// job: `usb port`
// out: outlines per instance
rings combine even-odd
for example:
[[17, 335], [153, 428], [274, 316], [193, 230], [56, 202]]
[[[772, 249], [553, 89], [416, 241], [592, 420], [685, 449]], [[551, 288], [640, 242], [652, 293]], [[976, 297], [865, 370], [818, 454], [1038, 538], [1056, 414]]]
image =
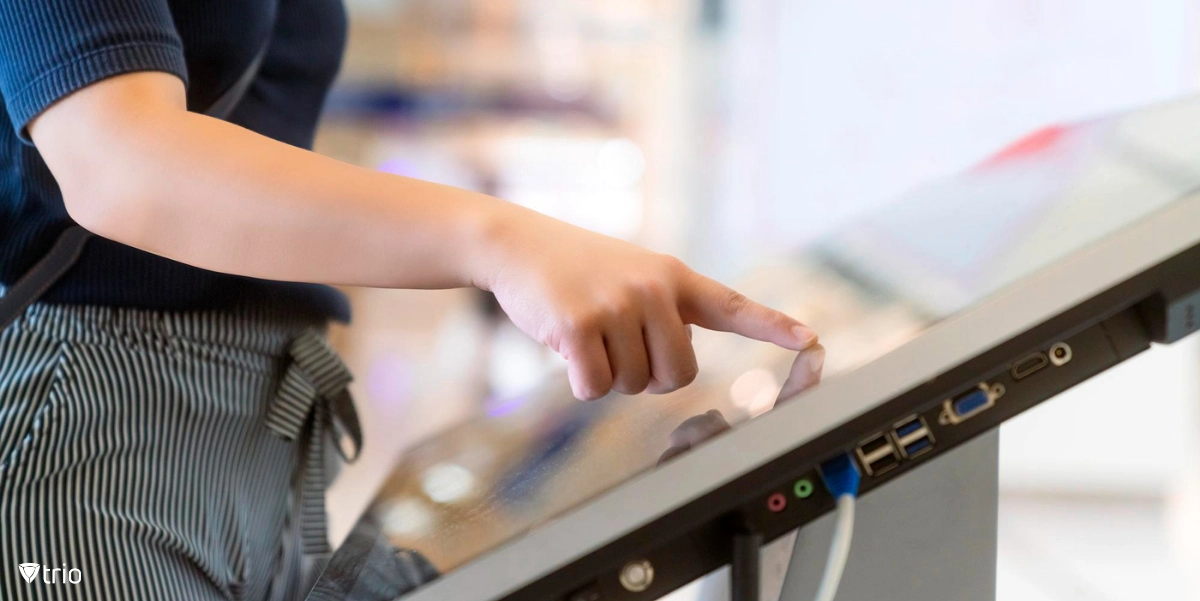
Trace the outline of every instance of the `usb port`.
[[933, 447], [933, 441], [931, 437], [922, 438], [902, 447], [902, 451], [907, 459], [911, 459], [932, 449]]
[[943, 402], [943, 410], [939, 416], [939, 421], [944, 424], [958, 424], [994, 406], [996, 402], [1005, 392], [1004, 386], [998, 383], [991, 386], [985, 383], [981, 383], [975, 388]]
[[877, 434], [859, 444], [859, 451], [863, 453], [863, 458], [869, 460], [879, 454], [883, 454], [888, 452], [892, 445], [883, 434]]
[[877, 476], [895, 468], [900, 463], [900, 456], [896, 447], [885, 433], [879, 433], [860, 443], [856, 452], [868, 475]]
[[923, 429], [927, 429], [923, 419], [919, 416], [915, 415], [898, 422], [894, 427], [894, 432], [897, 439], [901, 441], [910, 436], [918, 433]]
[[894, 424], [892, 434], [897, 446], [904, 458], [910, 459], [933, 448], [934, 438], [922, 416], [914, 415]]

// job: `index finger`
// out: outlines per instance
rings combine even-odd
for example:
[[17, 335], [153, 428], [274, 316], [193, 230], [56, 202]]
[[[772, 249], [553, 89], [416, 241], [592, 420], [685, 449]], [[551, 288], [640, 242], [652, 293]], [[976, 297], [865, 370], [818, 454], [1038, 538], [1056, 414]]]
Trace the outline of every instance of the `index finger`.
[[790, 316], [752, 301], [740, 293], [698, 273], [690, 272], [685, 281], [680, 297], [680, 313], [686, 323], [691, 323], [707, 329], [734, 333], [753, 339], [772, 343], [791, 350], [800, 351], [817, 343], [817, 335], [812, 329]]

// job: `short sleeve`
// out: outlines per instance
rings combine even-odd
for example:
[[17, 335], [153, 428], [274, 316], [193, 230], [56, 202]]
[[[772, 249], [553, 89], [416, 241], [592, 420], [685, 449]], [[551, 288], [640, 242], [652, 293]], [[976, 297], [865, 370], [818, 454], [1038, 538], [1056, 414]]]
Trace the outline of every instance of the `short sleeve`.
[[24, 142], [30, 143], [26, 129], [29, 122], [56, 101], [83, 87], [118, 74], [140, 71], [160, 71], [176, 75], [186, 83], [187, 75], [183, 47], [166, 0], [0, 0], [0, 91], [13, 127]]

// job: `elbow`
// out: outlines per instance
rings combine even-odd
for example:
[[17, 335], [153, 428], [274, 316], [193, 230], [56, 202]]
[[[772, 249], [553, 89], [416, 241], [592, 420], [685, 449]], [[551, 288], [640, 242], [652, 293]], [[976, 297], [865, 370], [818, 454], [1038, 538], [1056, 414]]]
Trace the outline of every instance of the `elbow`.
[[174, 77], [160, 73], [140, 72], [108, 78], [77, 91], [56, 102], [28, 124], [30, 136], [58, 184], [67, 212], [72, 219], [95, 234], [131, 245], [148, 218], [147, 212], [153, 209], [152, 201], [158, 196], [153, 188], [160, 185], [154, 174], [164, 171], [158, 163], [172, 149], [164, 142], [174, 139], [173, 131], [182, 115], [187, 115], [182, 84]]
[[99, 195], [70, 191], [67, 187], [60, 184], [64, 205], [69, 216], [75, 223], [96, 234], [107, 237], [104, 230], [109, 229], [111, 225], [106, 217], [110, 212], [106, 208], [107, 202], [97, 197]]
[[75, 181], [58, 181], [67, 213], [73, 221], [94, 234], [132, 246], [140, 246], [136, 232], [143, 231], [148, 211], [147, 195], [138, 191], [139, 186], [115, 181], [112, 176], [74, 178]]

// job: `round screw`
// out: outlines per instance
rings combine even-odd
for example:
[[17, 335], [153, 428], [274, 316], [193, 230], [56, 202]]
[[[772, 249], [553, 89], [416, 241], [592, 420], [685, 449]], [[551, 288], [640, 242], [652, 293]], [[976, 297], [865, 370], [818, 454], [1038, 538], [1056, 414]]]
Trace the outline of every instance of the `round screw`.
[[619, 575], [619, 580], [622, 587], [631, 592], [641, 592], [649, 588], [653, 581], [654, 577], [654, 570], [652, 564], [647, 560], [644, 559], [630, 562], [623, 567]]

